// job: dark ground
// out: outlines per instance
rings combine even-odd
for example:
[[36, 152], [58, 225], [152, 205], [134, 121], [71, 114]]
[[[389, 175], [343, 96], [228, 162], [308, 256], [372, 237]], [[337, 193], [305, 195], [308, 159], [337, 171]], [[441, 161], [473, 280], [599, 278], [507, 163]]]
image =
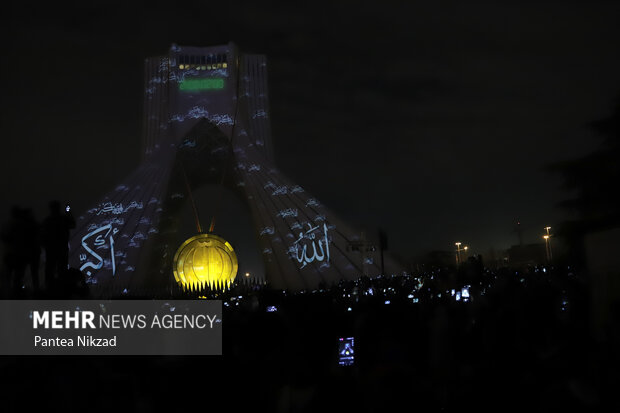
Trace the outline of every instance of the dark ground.
[[[490, 271], [468, 266], [458, 271], [434, 271], [415, 277], [363, 279], [319, 291], [295, 294], [238, 287], [225, 295], [223, 357], [1, 357], [0, 363], [5, 379], [2, 402], [10, 412], [36, 404], [42, 407], [61, 406], [68, 409], [149, 411], [157, 409], [176, 411], [215, 406], [263, 411], [394, 411], [398, 410], [453, 411], [468, 409], [487, 411], [573, 411], [612, 410], [620, 405], [614, 393], [619, 384], [618, 319], [613, 313], [603, 341], [592, 339], [587, 282], [567, 269], [531, 269], [525, 273], [504, 269]], [[355, 364], [347, 368], [337, 365], [337, 338], [355, 336]], [[470, 302], [456, 301], [449, 291], [471, 285]], [[266, 312], [266, 306], [277, 306], [278, 312]]]

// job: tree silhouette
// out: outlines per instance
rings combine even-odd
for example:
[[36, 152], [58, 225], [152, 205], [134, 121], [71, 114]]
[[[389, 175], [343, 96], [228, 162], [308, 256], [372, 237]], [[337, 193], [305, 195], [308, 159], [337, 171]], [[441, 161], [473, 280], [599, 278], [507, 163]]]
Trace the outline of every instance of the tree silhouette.
[[565, 222], [560, 230], [562, 235], [568, 239], [571, 249], [571, 255], [582, 263], [583, 255], [582, 241], [586, 233], [613, 227], [620, 225], [620, 193], [617, 188], [620, 181], [620, 95], [615, 100], [612, 112], [609, 116], [589, 123], [588, 126], [604, 138], [597, 150], [585, 156], [575, 159], [555, 163], [549, 166], [548, 170], [563, 174], [565, 188], [576, 192], [576, 197], [560, 202], [559, 206], [578, 213], [578, 218], [574, 220]]

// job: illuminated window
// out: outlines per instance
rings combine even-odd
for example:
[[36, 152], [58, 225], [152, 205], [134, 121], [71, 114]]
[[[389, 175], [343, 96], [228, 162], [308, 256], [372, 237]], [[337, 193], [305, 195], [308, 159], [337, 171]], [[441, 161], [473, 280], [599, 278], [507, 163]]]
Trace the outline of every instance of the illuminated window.
[[225, 61], [222, 65], [223, 68], [227, 68], [227, 64]]
[[180, 64], [179, 67], [180, 69], [184, 69], [184, 65], [182, 64]]

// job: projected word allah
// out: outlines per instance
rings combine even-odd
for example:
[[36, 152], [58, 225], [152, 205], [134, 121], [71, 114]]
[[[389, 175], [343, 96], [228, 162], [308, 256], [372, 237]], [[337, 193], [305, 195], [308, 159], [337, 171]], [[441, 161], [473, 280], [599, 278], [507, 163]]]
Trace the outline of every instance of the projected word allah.
[[[329, 263], [330, 255], [328, 233], [328, 229], [325, 223], [323, 225], [323, 234], [319, 235], [318, 244], [318, 250], [317, 247], [316, 229], [317, 230], [321, 227], [319, 226], [314, 227], [308, 222], [309, 229], [305, 232], [299, 232], [298, 238], [294, 243], [295, 258], [301, 265], [300, 270], [313, 261]], [[313, 253], [309, 255], [310, 244], [312, 247]]]

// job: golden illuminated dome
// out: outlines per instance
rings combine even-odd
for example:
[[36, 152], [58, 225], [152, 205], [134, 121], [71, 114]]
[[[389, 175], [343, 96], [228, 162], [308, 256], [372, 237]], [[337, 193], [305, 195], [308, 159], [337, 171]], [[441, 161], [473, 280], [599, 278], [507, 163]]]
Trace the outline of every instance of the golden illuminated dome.
[[173, 265], [174, 277], [181, 287], [194, 291], [203, 289], [207, 287], [221, 289], [228, 287], [235, 279], [238, 268], [238, 263], [236, 255], [230, 243], [218, 236], [211, 234], [199, 234], [186, 240], [179, 248], [174, 257]]

